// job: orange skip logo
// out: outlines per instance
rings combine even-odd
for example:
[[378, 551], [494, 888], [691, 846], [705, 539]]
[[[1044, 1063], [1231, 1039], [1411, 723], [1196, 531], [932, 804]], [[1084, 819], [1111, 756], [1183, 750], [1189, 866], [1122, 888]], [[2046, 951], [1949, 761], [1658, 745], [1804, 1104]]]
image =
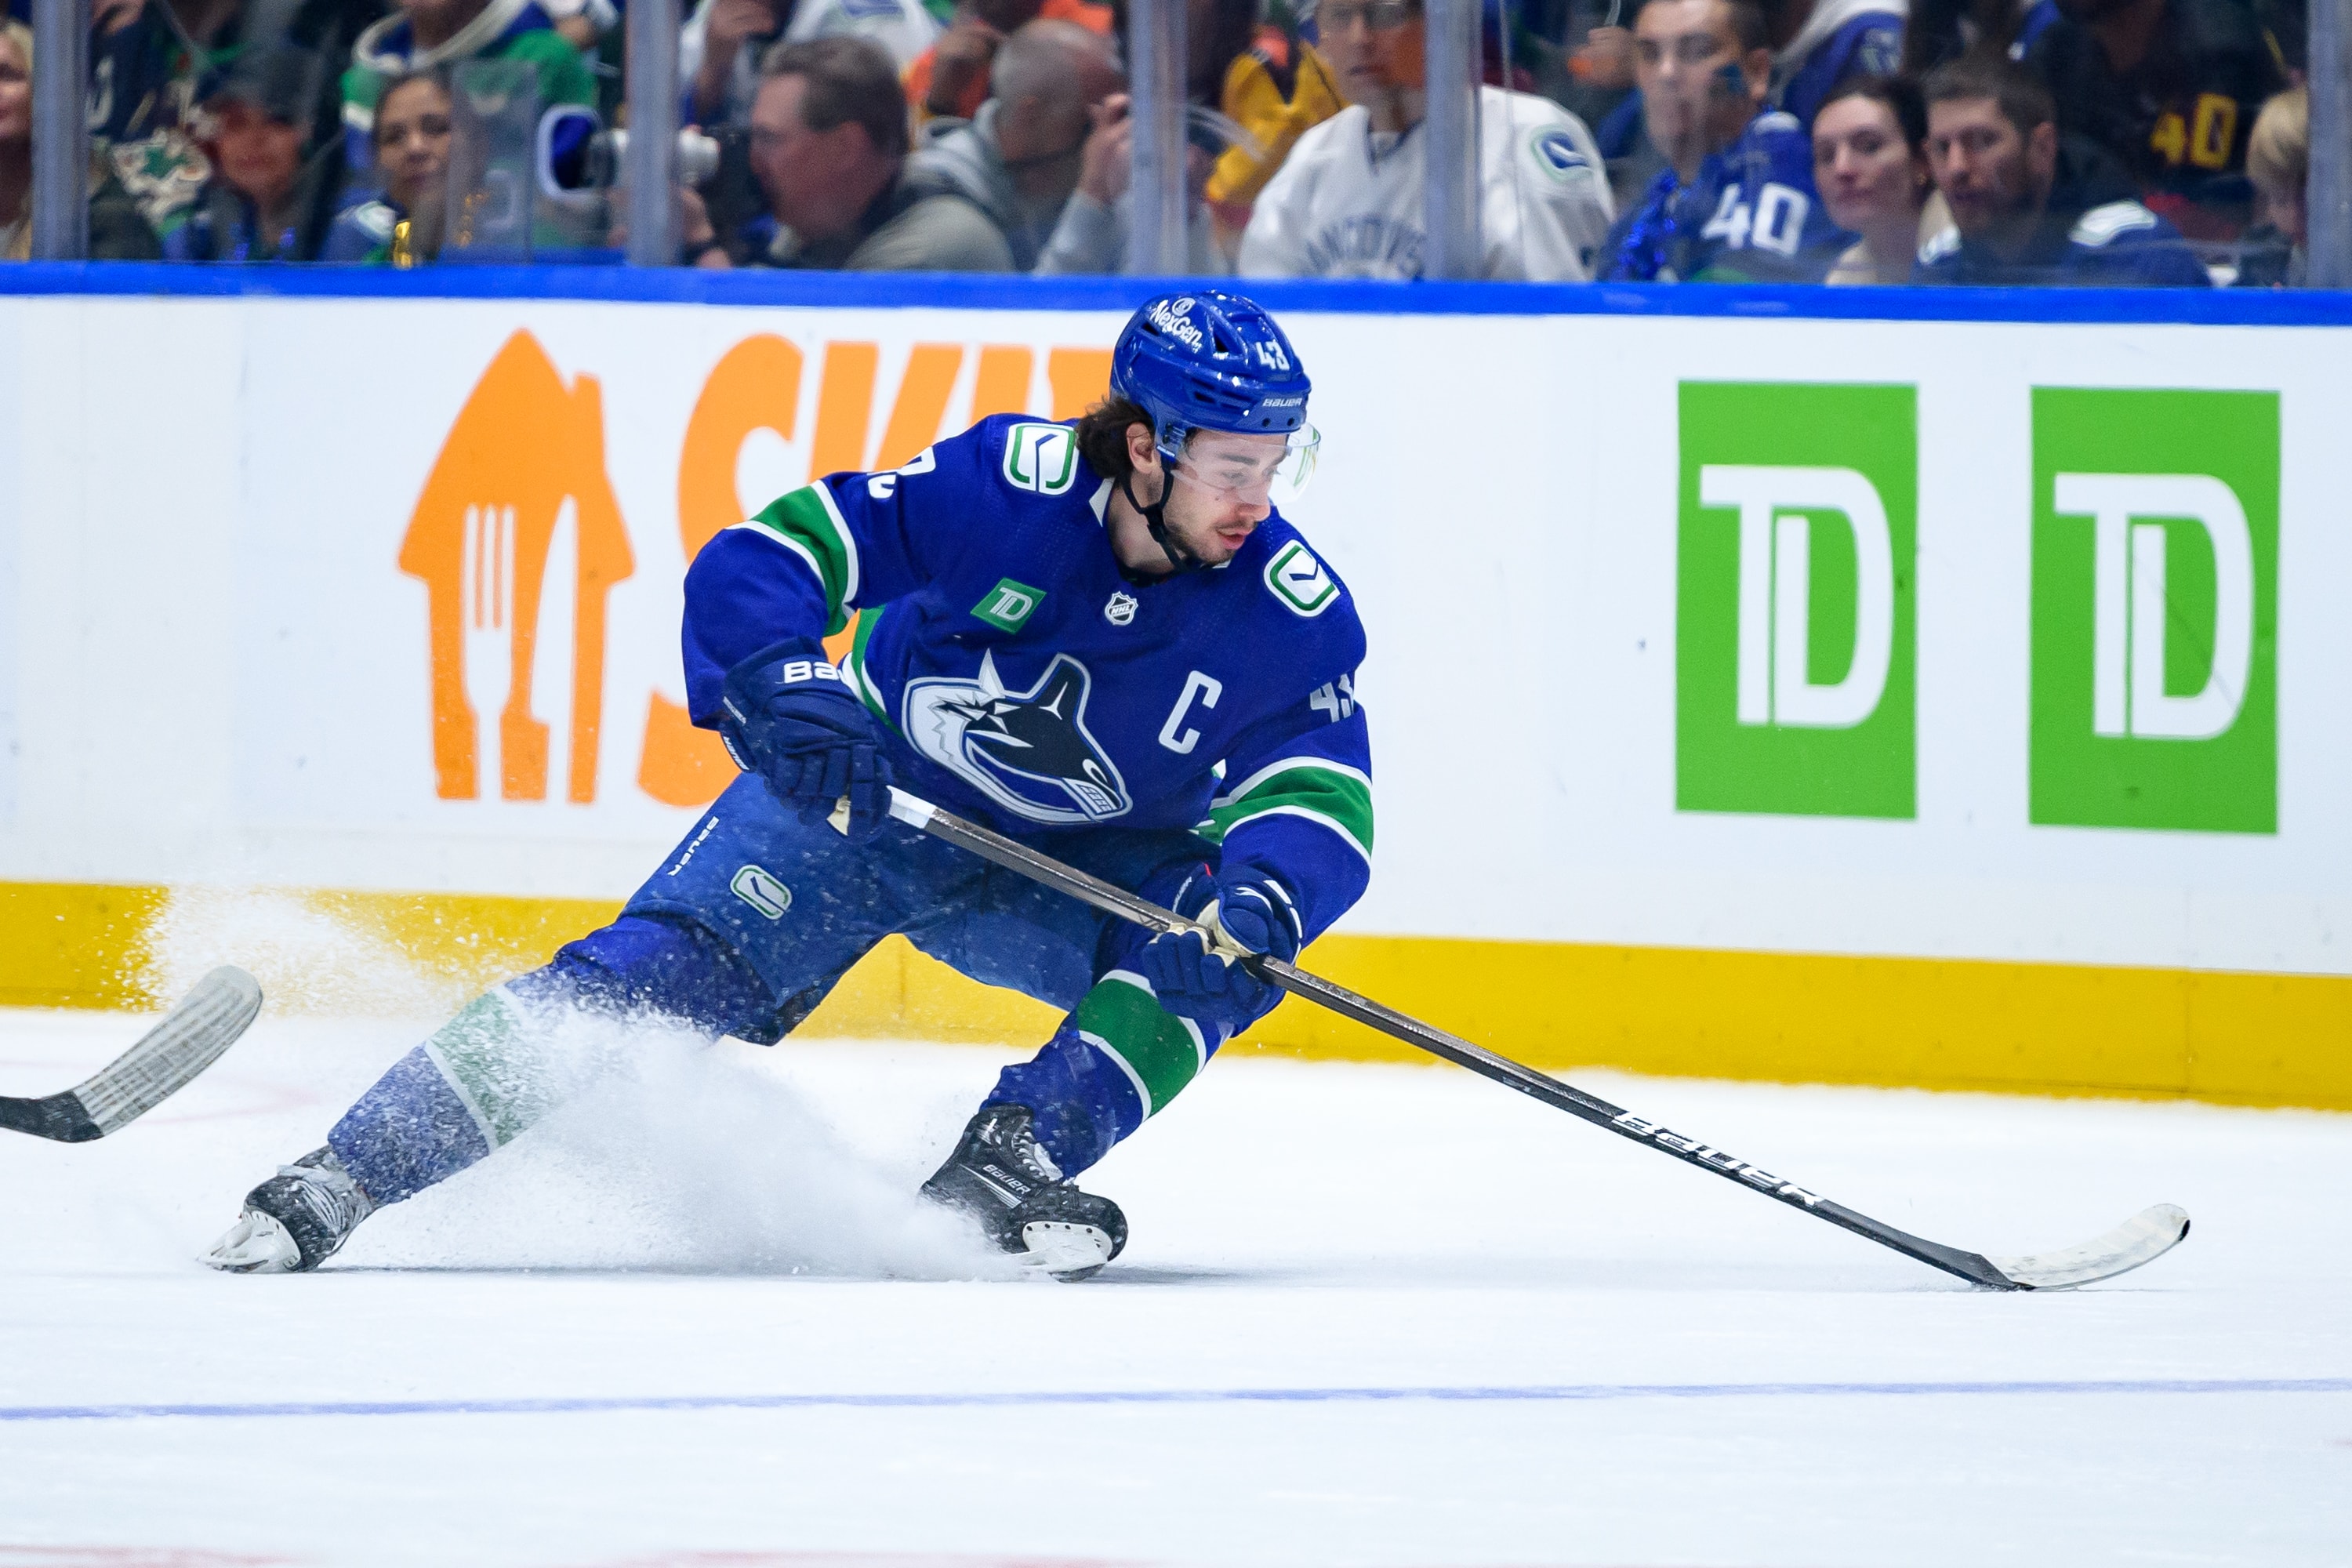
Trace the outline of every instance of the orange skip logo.
[[[569, 388], [531, 334], [518, 331], [486, 371], [452, 428], [411, 521], [399, 565], [428, 584], [436, 767], [441, 798], [475, 799], [484, 742], [478, 715], [494, 710], [505, 799], [546, 799], [550, 726], [533, 716], [531, 682], [551, 554], [572, 542], [577, 564], [556, 579], [559, 601], [569, 592], [572, 659], [568, 798], [583, 804], [594, 798], [604, 668], [605, 596], [635, 563], [604, 465], [600, 386], [584, 374]], [[799, 426], [803, 351], [781, 336], [759, 334], [735, 344], [711, 370], [690, 416], [678, 463], [677, 519], [684, 560], [751, 510], [734, 487], [743, 441], [761, 428], [793, 442]], [[867, 459], [880, 347], [871, 342], [826, 344], [809, 449], [809, 475], [902, 466], [937, 439], [969, 349], [954, 343], [914, 346], [871, 464]], [[648, 699], [637, 784], [649, 796], [673, 806], [695, 807], [713, 800], [736, 773], [715, 735], [693, 727], [685, 708], [655, 692]], [[970, 418], [1030, 411], [1034, 350], [989, 344], [978, 348]], [[1104, 349], [1059, 347], [1045, 356], [1053, 419], [1072, 418], [1106, 394], [1111, 355]], [[837, 658], [848, 632], [828, 646]]]
[[[548, 588], [552, 584], [570, 609], [567, 798], [583, 804], [594, 798], [602, 713], [606, 603], [610, 589], [634, 571], [634, 554], [605, 470], [600, 385], [583, 374], [569, 388], [534, 337], [518, 331], [496, 355], [457, 416], [421, 495], [399, 554], [399, 567], [427, 586], [436, 791], [442, 799], [479, 799], [488, 753], [495, 745], [502, 798], [544, 801], [549, 792], [550, 725], [534, 714], [534, 674]], [[561, 578], [549, 571], [561, 530], [572, 570]]]

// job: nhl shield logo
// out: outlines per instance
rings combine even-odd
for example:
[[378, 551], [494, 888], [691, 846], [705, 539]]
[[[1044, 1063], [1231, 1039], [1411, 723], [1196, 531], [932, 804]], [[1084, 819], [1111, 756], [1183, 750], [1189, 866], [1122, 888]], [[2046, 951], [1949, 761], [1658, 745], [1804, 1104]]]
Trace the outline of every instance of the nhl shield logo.
[[1135, 596], [1122, 590], [1113, 592], [1104, 609], [1105, 619], [1113, 626], [1124, 627], [1134, 622], [1139, 607], [1139, 602]]

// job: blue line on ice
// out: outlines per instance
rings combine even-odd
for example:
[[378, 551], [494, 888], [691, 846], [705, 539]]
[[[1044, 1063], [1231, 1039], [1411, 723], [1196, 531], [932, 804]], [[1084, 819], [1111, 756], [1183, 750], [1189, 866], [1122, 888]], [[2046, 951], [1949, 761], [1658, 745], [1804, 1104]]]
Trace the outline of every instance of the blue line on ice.
[[1263, 1403], [1297, 1404], [1426, 1401], [1476, 1402], [1559, 1402], [1653, 1397], [1712, 1399], [1753, 1397], [2236, 1394], [2352, 1394], [2352, 1378], [2298, 1379], [2163, 1379], [2052, 1381], [1616, 1384], [926, 1393], [741, 1394], [423, 1400], [0, 1406], [0, 1422], [121, 1419], [159, 1417], [224, 1418], [441, 1415], [517, 1415], [817, 1408], [935, 1408], [1061, 1405]]

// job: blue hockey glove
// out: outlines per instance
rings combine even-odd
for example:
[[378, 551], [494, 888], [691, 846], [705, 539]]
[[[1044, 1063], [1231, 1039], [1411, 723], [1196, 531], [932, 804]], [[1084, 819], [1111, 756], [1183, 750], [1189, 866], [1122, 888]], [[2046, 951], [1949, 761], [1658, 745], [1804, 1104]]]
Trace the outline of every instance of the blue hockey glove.
[[[1196, 931], [1158, 934], [1143, 948], [1139, 963], [1163, 1009], [1229, 1036], [1271, 1008], [1280, 990], [1215, 950]], [[1222, 931], [1228, 940], [1245, 950], [1291, 962], [1300, 951], [1302, 933], [1295, 904], [1280, 884], [1268, 877], [1213, 878], [1205, 867], [1180, 890], [1174, 905], [1178, 913]]]
[[738, 767], [761, 775], [773, 795], [807, 823], [824, 821], [845, 797], [850, 807], [845, 833], [854, 843], [868, 840], [887, 817], [892, 775], [870, 712], [814, 638], [799, 638], [770, 647], [731, 669], [724, 681], [719, 733]]

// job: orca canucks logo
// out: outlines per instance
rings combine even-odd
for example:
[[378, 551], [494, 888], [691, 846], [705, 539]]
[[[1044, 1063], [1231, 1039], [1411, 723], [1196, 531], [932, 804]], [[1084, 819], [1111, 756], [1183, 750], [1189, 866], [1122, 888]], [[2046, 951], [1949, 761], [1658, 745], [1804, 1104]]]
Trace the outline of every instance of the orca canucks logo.
[[1093, 823], [1126, 815], [1133, 806], [1118, 771], [1083, 722], [1092, 680], [1086, 665], [1067, 654], [1057, 654], [1036, 683], [1024, 691], [1007, 691], [989, 653], [983, 653], [977, 679], [929, 678], [909, 682], [904, 698], [904, 733], [923, 754], [950, 770], [1004, 808], [1032, 822], [1058, 825]]

